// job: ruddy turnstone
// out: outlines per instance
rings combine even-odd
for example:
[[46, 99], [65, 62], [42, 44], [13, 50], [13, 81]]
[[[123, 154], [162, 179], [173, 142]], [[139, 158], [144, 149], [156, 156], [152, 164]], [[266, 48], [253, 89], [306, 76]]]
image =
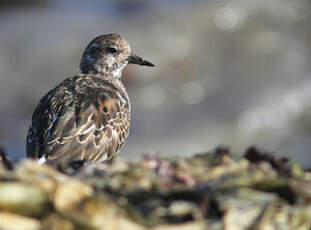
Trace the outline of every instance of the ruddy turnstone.
[[128, 95], [124, 86], [121, 81], [121, 73], [123, 68], [128, 64], [135, 64], [149, 66], [154, 66], [153, 64], [143, 59], [132, 53], [129, 43], [118, 34], [105, 34], [97, 37], [89, 43], [83, 54], [80, 64], [81, 73], [66, 79], [49, 92], [41, 99], [34, 112], [32, 118], [32, 122], [27, 135], [27, 157], [37, 159], [41, 163], [56, 164], [62, 161], [81, 160], [88, 162], [101, 162], [114, 156], [120, 151], [129, 133], [130, 121], [130, 103]]

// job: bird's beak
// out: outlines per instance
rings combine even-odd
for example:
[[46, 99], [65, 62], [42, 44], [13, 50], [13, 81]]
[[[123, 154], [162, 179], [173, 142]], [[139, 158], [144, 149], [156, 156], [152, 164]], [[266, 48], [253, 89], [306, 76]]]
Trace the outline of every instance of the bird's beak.
[[135, 64], [147, 66], [154, 67], [154, 64], [153, 64], [148, 61], [144, 60], [140, 57], [133, 53], [131, 53], [131, 54], [128, 58], [127, 60], [129, 64]]

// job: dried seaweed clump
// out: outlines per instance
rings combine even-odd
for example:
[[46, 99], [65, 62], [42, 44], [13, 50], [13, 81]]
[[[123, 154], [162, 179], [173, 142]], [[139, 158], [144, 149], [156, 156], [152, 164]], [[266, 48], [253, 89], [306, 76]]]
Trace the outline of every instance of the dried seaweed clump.
[[84, 162], [71, 162], [65, 165], [60, 165], [56, 169], [27, 160], [14, 164], [2, 153], [0, 159], [0, 229], [37, 230], [53, 229], [62, 230], [82, 229], [125, 230], [138, 230], [151, 229], [155, 230], [218, 229], [300, 229], [311, 230], [311, 173], [301, 169], [298, 164], [291, 162], [287, 159], [278, 159], [251, 146], [242, 157], [234, 156], [228, 148], [219, 148], [212, 153], [197, 154], [191, 157], [174, 157], [168, 158], [156, 156], [147, 156], [137, 162], [126, 162], [119, 160], [99, 165], [85, 166]]

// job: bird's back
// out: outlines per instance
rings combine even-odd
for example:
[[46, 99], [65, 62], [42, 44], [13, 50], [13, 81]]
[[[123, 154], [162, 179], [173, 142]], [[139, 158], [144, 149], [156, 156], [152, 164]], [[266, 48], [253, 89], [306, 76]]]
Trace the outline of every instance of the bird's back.
[[129, 133], [130, 119], [130, 103], [125, 89], [119, 80], [108, 76], [80, 74], [65, 80], [43, 97], [34, 112], [32, 119], [32, 123], [29, 129], [27, 137], [27, 157], [35, 158], [52, 164], [61, 160], [85, 160], [89, 162], [99, 162], [110, 158], [120, 151]]

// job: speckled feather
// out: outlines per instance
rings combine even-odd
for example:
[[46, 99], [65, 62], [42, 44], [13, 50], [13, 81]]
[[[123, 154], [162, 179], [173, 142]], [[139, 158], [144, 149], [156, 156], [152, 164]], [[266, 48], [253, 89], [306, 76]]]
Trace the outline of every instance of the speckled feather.
[[47, 94], [40, 102], [33, 115], [33, 121], [28, 133], [27, 144], [27, 157], [38, 158], [45, 157], [49, 163], [61, 160], [85, 160], [93, 162], [109, 159], [119, 152], [125, 141], [129, 133], [130, 119], [130, 103], [126, 92], [121, 82], [109, 78], [103, 79], [101, 75], [89, 75], [85, 76], [82, 74], [67, 79]]
[[82, 73], [66, 79], [43, 97], [37, 106], [33, 114], [32, 123], [28, 131], [27, 140], [27, 157], [38, 159], [40, 163], [56, 164], [61, 161], [76, 160], [85, 160], [88, 162], [101, 162], [112, 157], [118, 153], [124, 144], [126, 139], [129, 134], [130, 122], [130, 102], [126, 91], [121, 81], [121, 70], [129, 63], [152, 66], [152, 64], [131, 53], [130, 47], [126, 40], [115, 34], [108, 34], [97, 37], [89, 44], [84, 52], [80, 65]]

